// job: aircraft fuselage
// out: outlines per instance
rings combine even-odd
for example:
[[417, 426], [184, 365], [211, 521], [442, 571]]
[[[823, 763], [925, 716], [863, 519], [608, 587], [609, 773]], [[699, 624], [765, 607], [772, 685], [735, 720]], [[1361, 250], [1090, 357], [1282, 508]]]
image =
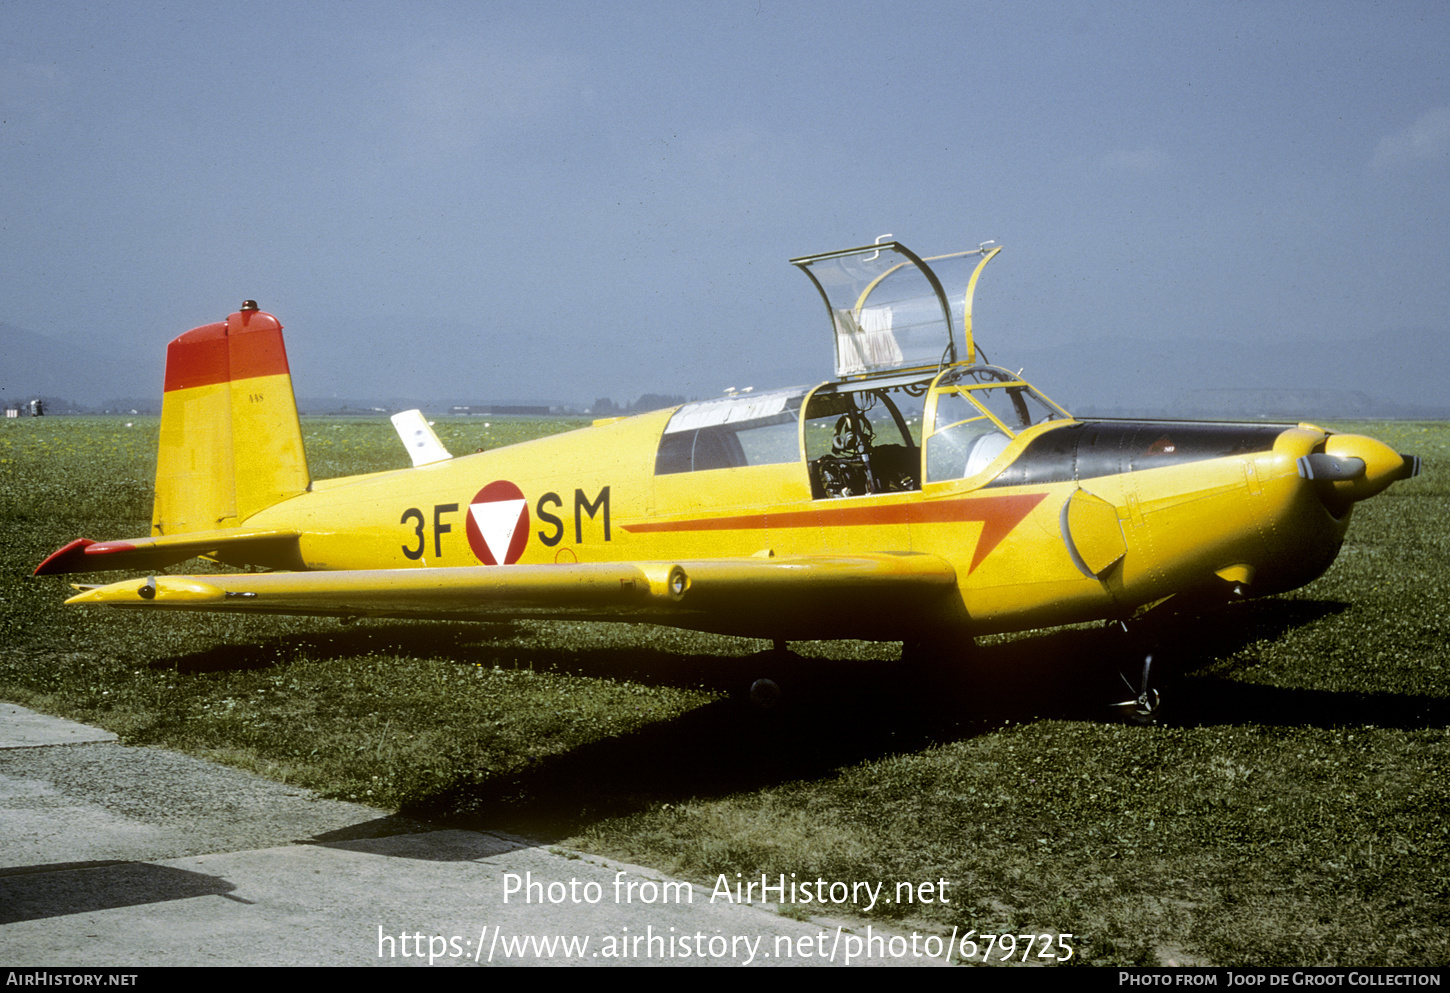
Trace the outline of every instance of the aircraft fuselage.
[[[1320, 575], [1336, 556], [1349, 522], [1349, 504], [1336, 514], [1321, 495], [1325, 484], [1304, 478], [1299, 463], [1330, 437], [1318, 428], [1181, 422], [1048, 422], [1019, 433], [986, 470], [969, 479], [929, 482], [914, 490], [814, 499], [805, 461], [658, 474], [656, 453], [672, 411], [660, 411], [428, 466], [318, 483], [312, 491], [268, 508], [246, 522], [249, 527], [286, 527], [299, 531], [300, 567], [313, 570], [416, 569], [464, 566], [497, 569], [514, 565], [915, 552], [941, 558], [956, 571], [956, 593], [941, 603], [939, 623], [977, 634], [1127, 614], [1171, 594], [1204, 587], [1269, 593], [1295, 588]], [[909, 638], [919, 618], [804, 616], [779, 636]], [[760, 634], [751, 618], [740, 618], [738, 628]]]

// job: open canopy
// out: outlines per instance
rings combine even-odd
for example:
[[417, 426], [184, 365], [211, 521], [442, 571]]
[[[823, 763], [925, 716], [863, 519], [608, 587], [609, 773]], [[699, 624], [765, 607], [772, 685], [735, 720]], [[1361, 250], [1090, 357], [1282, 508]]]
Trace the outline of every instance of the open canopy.
[[975, 360], [971, 323], [972, 297], [980, 270], [1001, 248], [989, 242], [973, 250], [924, 259], [897, 242], [889, 241], [869, 246], [791, 259], [814, 281], [830, 312], [836, 344], [836, 373], [842, 379], [874, 375], [889, 371], [935, 368], [945, 363]]

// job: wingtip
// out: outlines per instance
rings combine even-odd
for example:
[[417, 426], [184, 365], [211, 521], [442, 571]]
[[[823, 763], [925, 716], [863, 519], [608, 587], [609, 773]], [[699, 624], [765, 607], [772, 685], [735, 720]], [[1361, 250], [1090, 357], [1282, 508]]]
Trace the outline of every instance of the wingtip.
[[96, 543], [92, 540], [81, 538], [73, 541], [51, 554], [35, 568], [33, 575], [38, 576], [85, 571], [83, 564], [86, 549]]
[[119, 567], [91, 558], [112, 554], [133, 551], [137, 548], [133, 542], [123, 541], [96, 542], [89, 539], [77, 539], [52, 554], [36, 567], [33, 576], [98, 571]]

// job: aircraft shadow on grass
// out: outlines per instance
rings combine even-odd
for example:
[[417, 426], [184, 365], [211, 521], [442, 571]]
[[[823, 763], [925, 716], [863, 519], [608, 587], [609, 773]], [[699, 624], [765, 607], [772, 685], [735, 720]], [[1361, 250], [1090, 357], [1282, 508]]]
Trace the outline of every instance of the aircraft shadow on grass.
[[[409, 804], [403, 815], [457, 826], [512, 831], [545, 841], [566, 837], [595, 820], [633, 814], [660, 804], [705, 799], [831, 775], [842, 767], [985, 734], [1005, 724], [1042, 720], [1111, 721], [1108, 707], [1124, 645], [1110, 628], [1056, 630], [977, 648], [966, 665], [925, 667], [895, 662], [803, 658], [775, 674], [787, 692], [778, 709], [762, 714], [734, 694], [674, 718], [542, 759], [522, 771], [481, 783], [450, 787]], [[1151, 637], [1151, 649], [1170, 662], [1169, 703], [1158, 717], [1162, 725], [1374, 726], [1407, 729], [1450, 726], [1450, 699], [1405, 694], [1340, 692], [1252, 684], [1221, 673], [1233, 657], [1256, 643], [1272, 641], [1351, 608], [1332, 600], [1269, 599], [1167, 622]], [[289, 636], [251, 647], [228, 645], [163, 662], [186, 672], [253, 668], [304, 652], [312, 659], [345, 658], [382, 647], [507, 667], [524, 655], [536, 669], [569, 675], [728, 691], [749, 686], [758, 658], [621, 648], [566, 650], [491, 643], [517, 634], [514, 624], [431, 630], [423, 626], [387, 625], [329, 633]], [[1101, 658], [1101, 666], [1080, 664], [1084, 658]]]

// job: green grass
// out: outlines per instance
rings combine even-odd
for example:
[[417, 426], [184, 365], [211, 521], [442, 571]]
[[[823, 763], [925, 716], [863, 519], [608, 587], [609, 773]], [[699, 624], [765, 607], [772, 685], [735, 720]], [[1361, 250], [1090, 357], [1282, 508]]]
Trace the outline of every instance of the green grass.
[[[156, 420], [46, 417], [0, 427], [0, 520], [6, 531], [0, 599], [0, 698], [112, 728], [128, 742], [180, 748], [343, 797], [467, 826], [505, 828], [714, 884], [719, 875], [918, 884], [946, 879], [951, 903], [878, 906], [866, 919], [906, 927], [1074, 935], [1075, 961], [1096, 964], [1443, 965], [1450, 961], [1450, 788], [1450, 693], [1450, 425], [1344, 424], [1427, 458], [1424, 475], [1358, 507], [1339, 562], [1304, 590], [1165, 624], [1162, 649], [1182, 667], [1163, 725], [1144, 729], [1107, 722], [1076, 663], [1111, 653], [1101, 631], [1080, 628], [993, 639], [978, 650], [972, 680], [923, 684], [893, 668], [897, 646], [847, 642], [806, 644], [793, 707], [775, 722], [755, 721], [725, 695], [748, 675], [758, 642], [609, 624], [414, 624], [191, 615], [158, 617], [63, 608], [64, 581], [26, 575], [44, 555], [75, 537], [114, 538], [146, 533]], [[406, 462], [385, 418], [306, 421], [309, 458], [318, 477], [398, 467]], [[527, 419], [442, 419], [436, 429], [454, 453], [573, 425]]]

